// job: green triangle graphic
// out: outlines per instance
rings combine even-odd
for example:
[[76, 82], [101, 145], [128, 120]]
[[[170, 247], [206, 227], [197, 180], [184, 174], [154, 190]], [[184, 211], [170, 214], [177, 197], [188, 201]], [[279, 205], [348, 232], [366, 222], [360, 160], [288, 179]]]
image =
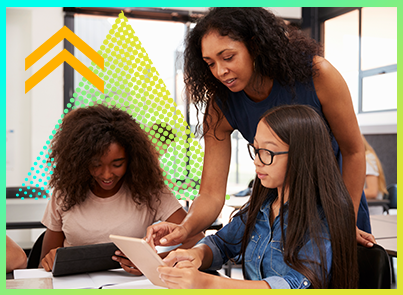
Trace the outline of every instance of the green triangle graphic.
[[49, 145], [65, 114], [71, 109], [82, 107], [91, 106], [95, 103], [115, 106], [127, 112], [135, 118], [140, 125], [149, 135], [160, 154], [160, 166], [164, 169], [165, 183], [171, 188], [177, 199], [194, 199], [198, 194], [204, 154], [201, 147], [177, 106], [141, 44], [133, 29], [122, 12], [116, 20], [98, 52], [105, 60], [105, 66], [103, 71], [93, 63], [90, 69], [98, 76], [105, 81], [105, 94], [100, 93], [87, 79], [83, 78], [61, 117], [41, 152], [24, 182], [17, 197], [26, 198], [46, 198], [49, 193], [46, 186], [55, 163], [48, 159], [51, 147]]

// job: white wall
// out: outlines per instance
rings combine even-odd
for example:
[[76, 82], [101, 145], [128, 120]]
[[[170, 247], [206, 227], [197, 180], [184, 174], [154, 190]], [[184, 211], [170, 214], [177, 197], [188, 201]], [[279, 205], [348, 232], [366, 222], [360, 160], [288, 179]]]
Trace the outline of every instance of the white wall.
[[[64, 26], [64, 14], [61, 8], [6, 8], [6, 44], [7, 64], [6, 73], [7, 77], [6, 102], [6, 119], [7, 141], [6, 146], [7, 152], [6, 185], [20, 187], [39, 153], [43, 148], [63, 111], [63, 65], [60, 66], [25, 95], [25, 81], [61, 51], [63, 50], [63, 41], [25, 72], [25, 58], [48, 39]], [[6, 200], [6, 221], [40, 221], [46, 205], [46, 200], [21, 200], [17, 199]], [[23, 247], [29, 247], [42, 230], [13, 230], [6, 233]]]
[[357, 118], [362, 134], [397, 134], [397, 111], [388, 111], [386, 112], [377, 112], [358, 114]]
[[21, 186], [31, 166], [48, 139], [63, 110], [63, 65], [60, 66], [39, 83], [25, 95], [25, 81], [61, 51], [63, 50], [63, 42], [61, 42], [25, 72], [25, 58], [55, 33], [64, 26], [64, 14], [61, 8], [6, 8], [7, 48], [7, 63], [6, 121], [6, 129], [14, 131], [10, 149], [12, 155], [7, 155], [8, 163], [6, 186]]

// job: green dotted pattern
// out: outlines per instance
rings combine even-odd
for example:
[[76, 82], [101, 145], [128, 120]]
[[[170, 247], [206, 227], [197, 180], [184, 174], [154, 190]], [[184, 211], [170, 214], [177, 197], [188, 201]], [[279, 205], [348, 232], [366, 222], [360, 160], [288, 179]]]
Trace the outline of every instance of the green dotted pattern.
[[[104, 71], [93, 63], [89, 68], [105, 82], [105, 90], [103, 94], [90, 83], [87, 79], [83, 78], [59, 120], [39, 156], [24, 182], [17, 197], [26, 198], [45, 198], [51, 193], [45, 188], [56, 163], [45, 164], [51, 151], [48, 147], [65, 114], [71, 109], [99, 104], [118, 107], [132, 115], [149, 136], [160, 153], [160, 162], [164, 172], [165, 182], [172, 190], [177, 199], [192, 200], [198, 195], [202, 170], [202, 163], [204, 154], [201, 147], [184, 118], [152, 63], [127, 19], [122, 12], [116, 20], [100, 48], [98, 53], [104, 57]], [[156, 123], [174, 133], [169, 135], [161, 128], [156, 127]]]

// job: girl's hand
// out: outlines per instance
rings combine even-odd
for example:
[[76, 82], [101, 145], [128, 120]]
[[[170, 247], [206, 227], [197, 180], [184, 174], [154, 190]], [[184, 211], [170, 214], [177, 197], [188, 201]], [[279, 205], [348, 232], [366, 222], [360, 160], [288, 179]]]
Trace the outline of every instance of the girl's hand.
[[176, 266], [181, 265], [180, 262], [186, 262], [184, 261], [190, 262], [193, 267], [197, 269], [202, 265], [202, 258], [203, 258], [197, 248], [193, 248], [193, 249], [184, 250], [180, 249], [170, 252], [168, 256], [163, 259], [163, 260], [167, 265], [168, 266]]
[[53, 266], [57, 249], [61, 247], [59, 247], [57, 248], [51, 249], [47, 255], [42, 259], [41, 264], [44, 269], [48, 272], [52, 271]]
[[116, 256], [112, 256], [112, 259], [120, 263], [121, 267], [127, 272], [134, 275], [138, 276], [142, 275], [142, 272], [125, 256], [121, 251], [117, 250], [115, 253]]
[[373, 235], [364, 231], [361, 230], [356, 227], [356, 234], [357, 242], [362, 245], [366, 247], [372, 247], [374, 243], [375, 245], [376, 243], [376, 241]]
[[182, 261], [177, 263], [175, 267], [162, 266], [157, 268], [157, 270], [160, 274], [161, 280], [166, 284], [168, 288], [173, 289], [199, 289], [208, 287], [206, 280], [210, 279], [206, 274], [201, 272], [189, 261]]

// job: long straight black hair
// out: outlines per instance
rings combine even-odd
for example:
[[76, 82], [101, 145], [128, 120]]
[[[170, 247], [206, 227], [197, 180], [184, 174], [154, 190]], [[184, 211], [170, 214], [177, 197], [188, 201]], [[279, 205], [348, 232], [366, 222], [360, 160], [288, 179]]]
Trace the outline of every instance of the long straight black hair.
[[[355, 216], [351, 198], [345, 186], [332, 149], [329, 134], [323, 120], [318, 113], [309, 106], [295, 105], [288, 105], [274, 108], [265, 113], [260, 121], [266, 123], [280, 139], [289, 146], [288, 162], [282, 192], [287, 185], [289, 190], [288, 207], [287, 234], [282, 230], [282, 236], [284, 262], [292, 268], [303, 274], [312, 284], [312, 288], [356, 288], [358, 279], [357, 253], [355, 220]], [[263, 203], [272, 189], [263, 187], [260, 180], [256, 177], [250, 201], [236, 214], [241, 216], [246, 224], [241, 247], [243, 271], [245, 276], [244, 260], [245, 251], [255, 224], [257, 215]], [[326, 230], [323, 218], [318, 211], [318, 205], [322, 207], [328, 226], [331, 240], [332, 254], [332, 265], [330, 270], [327, 269], [324, 240], [320, 233]], [[318, 251], [313, 259], [303, 260], [299, 257], [300, 250], [309, 239]], [[283, 230], [284, 219], [284, 193], [276, 196], [281, 199], [280, 221]], [[320, 266], [314, 261], [321, 261]], [[330, 271], [330, 277], [326, 274]]]

